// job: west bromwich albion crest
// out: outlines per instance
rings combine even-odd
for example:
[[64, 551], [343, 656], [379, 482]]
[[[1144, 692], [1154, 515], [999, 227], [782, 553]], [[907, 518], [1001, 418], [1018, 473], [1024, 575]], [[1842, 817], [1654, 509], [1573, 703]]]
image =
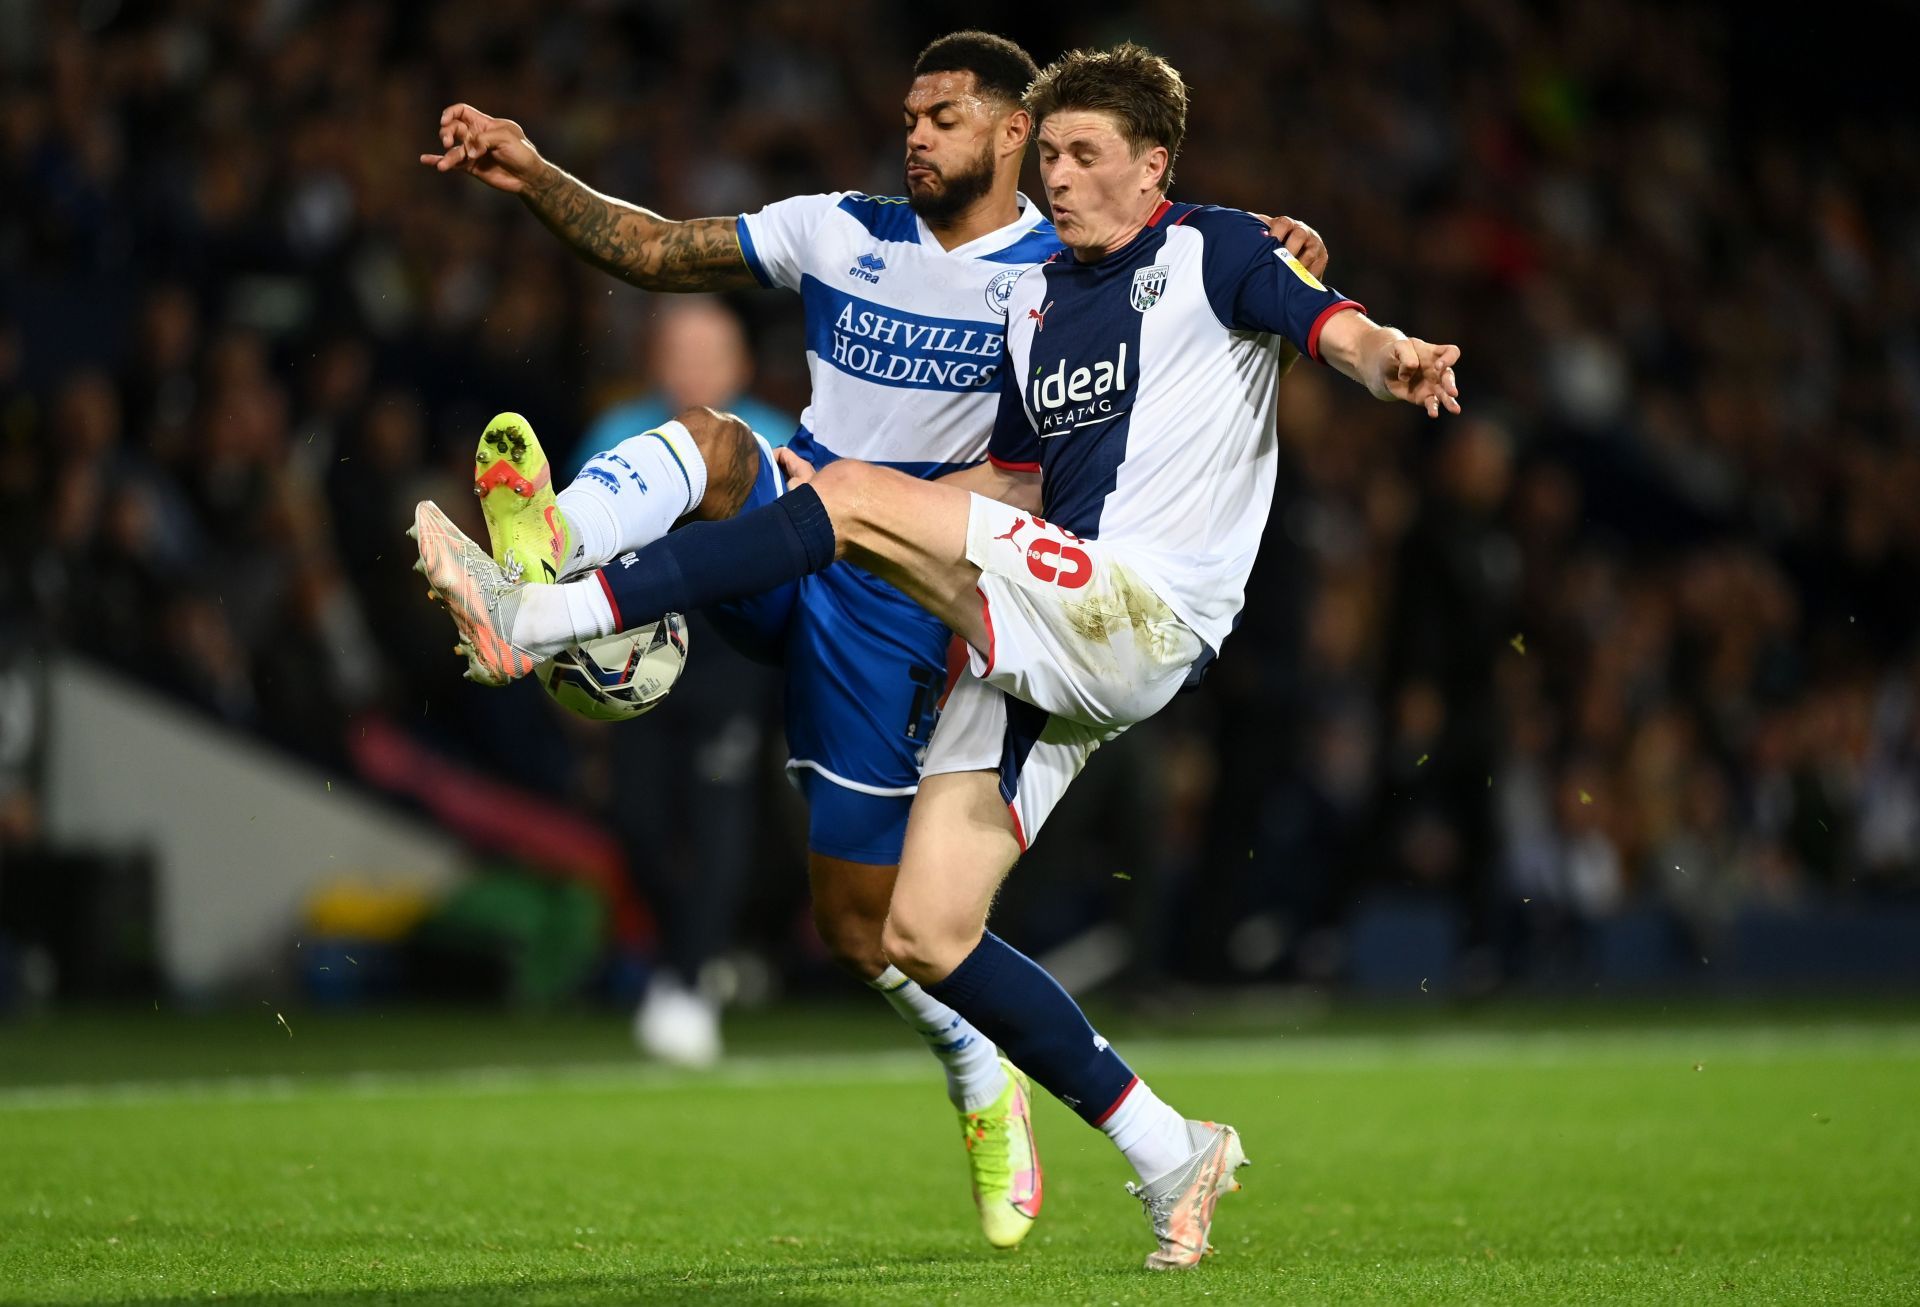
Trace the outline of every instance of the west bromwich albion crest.
[[1130, 302], [1137, 311], [1144, 313], [1155, 305], [1164, 293], [1170, 265], [1162, 264], [1136, 270], [1131, 287]]

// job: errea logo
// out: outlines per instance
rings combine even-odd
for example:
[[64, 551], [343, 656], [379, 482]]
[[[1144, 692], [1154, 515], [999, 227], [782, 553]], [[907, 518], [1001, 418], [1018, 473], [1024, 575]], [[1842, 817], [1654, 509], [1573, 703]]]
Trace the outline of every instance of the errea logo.
[[870, 252], [860, 256], [854, 265], [848, 269], [847, 275], [877, 285], [880, 280], [879, 273], [886, 269], [886, 264], [877, 252]]

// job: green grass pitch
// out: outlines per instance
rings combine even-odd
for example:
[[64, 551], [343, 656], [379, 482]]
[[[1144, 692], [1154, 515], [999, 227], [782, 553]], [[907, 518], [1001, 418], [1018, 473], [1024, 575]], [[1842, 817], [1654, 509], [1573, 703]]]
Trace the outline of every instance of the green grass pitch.
[[108, 1020], [0, 1029], [0, 1303], [151, 1301], [274, 1303], [1227, 1303], [1920, 1302], [1920, 1023], [1895, 1019], [1478, 1029], [1461, 1027], [1117, 1044], [1174, 1104], [1239, 1124], [1255, 1164], [1218, 1210], [1215, 1257], [1195, 1273], [1154, 1278], [1138, 1268], [1150, 1242], [1117, 1154], [1051, 1099], [1039, 1106], [1046, 1212], [1023, 1250], [996, 1255], [977, 1236], [955, 1129], [932, 1064], [870, 1012], [848, 1052], [805, 1055], [806, 1045], [846, 1045], [851, 1018], [779, 1017], [734, 1067], [703, 1076], [653, 1072], [625, 1057], [617, 1020], [491, 1023], [451, 1018], [253, 1020]]

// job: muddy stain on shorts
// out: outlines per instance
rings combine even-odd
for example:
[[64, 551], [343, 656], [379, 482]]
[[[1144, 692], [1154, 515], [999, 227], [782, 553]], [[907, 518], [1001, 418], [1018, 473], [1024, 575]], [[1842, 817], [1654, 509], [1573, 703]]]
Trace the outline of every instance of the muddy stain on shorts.
[[1081, 601], [1063, 606], [1071, 630], [1089, 642], [1105, 644], [1123, 628], [1130, 629], [1141, 654], [1162, 664], [1179, 655], [1182, 629], [1176, 616], [1158, 596], [1127, 569], [1115, 566], [1106, 569], [1107, 584]]

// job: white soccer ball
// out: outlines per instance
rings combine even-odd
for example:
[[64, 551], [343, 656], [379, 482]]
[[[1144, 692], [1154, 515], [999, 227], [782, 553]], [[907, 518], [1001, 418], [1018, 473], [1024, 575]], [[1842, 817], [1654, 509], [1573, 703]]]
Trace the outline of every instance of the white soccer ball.
[[576, 714], [596, 721], [623, 721], [646, 714], [664, 699], [684, 670], [688, 649], [688, 632], [683, 616], [671, 613], [651, 626], [588, 642], [562, 652], [536, 669], [539, 681], [559, 704]]

